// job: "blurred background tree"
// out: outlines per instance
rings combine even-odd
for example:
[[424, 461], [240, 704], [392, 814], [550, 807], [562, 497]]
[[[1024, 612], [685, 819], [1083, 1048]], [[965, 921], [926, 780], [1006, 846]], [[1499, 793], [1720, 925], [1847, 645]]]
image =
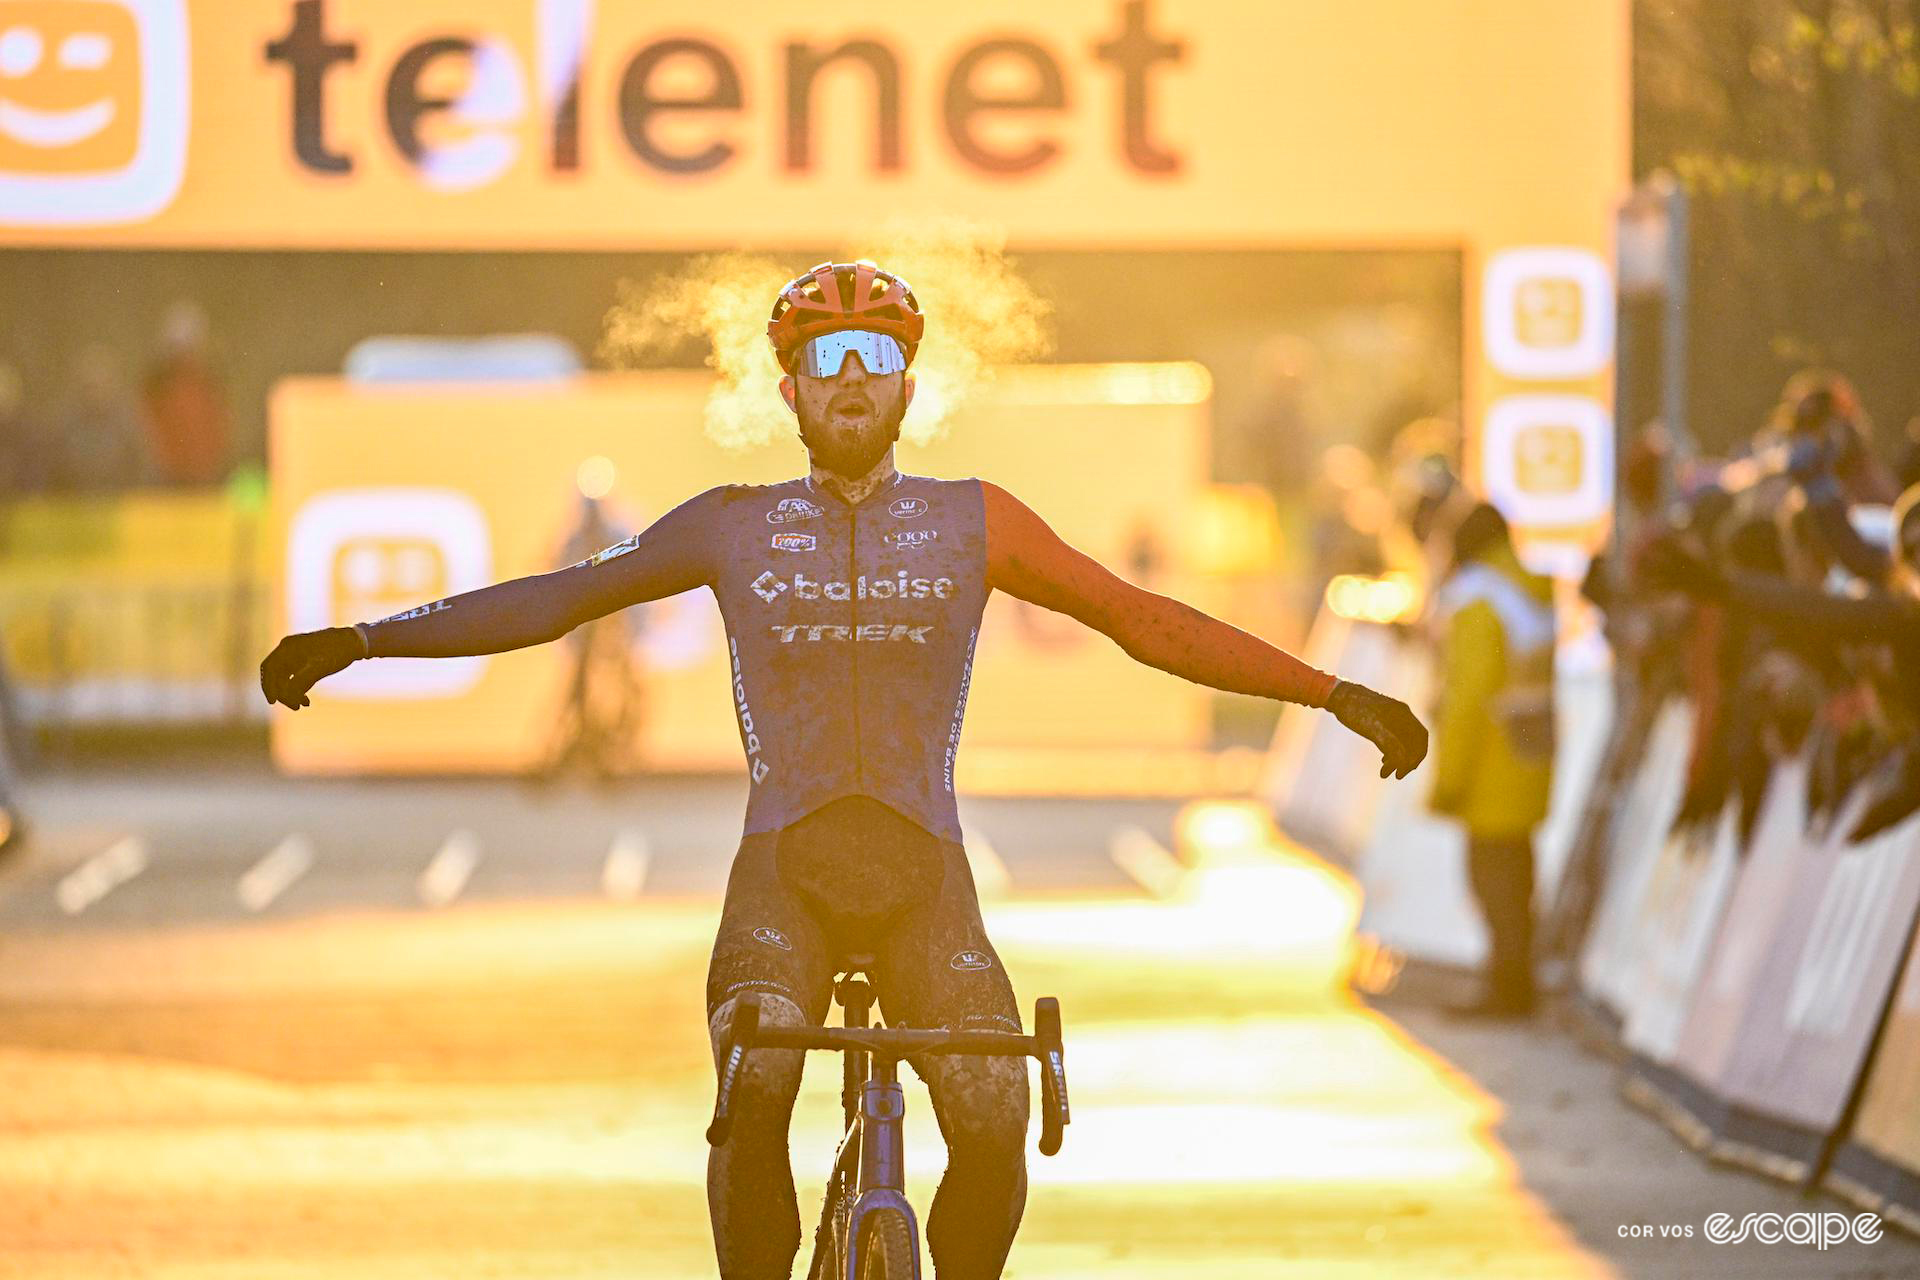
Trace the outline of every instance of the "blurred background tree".
[[1884, 451], [1920, 409], [1920, 38], [1917, 0], [1638, 0], [1634, 14], [1635, 176], [1670, 170], [1692, 196], [1693, 278], [1689, 414], [1703, 448], [1731, 447], [1760, 424], [1790, 372], [1810, 364], [1837, 368], [1858, 384]]

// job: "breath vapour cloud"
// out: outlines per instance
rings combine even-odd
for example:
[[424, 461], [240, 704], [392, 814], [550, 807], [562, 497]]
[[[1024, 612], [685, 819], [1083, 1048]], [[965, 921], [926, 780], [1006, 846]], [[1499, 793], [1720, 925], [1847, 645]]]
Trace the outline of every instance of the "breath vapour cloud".
[[[1007, 258], [1002, 234], [956, 220], [930, 225], [885, 227], [836, 253], [836, 260], [871, 259], [908, 280], [927, 317], [927, 332], [912, 367], [919, 389], [903, 424], [902, 439], [918, 444], [936, 438], [965, 398], [991, 380], [995, 366], [1037, 359], [1051, 351], [1051, 308]], [[777, 289], [813, 263], [742, 252], [701, 256], [676, 273], [642, 284], [623, 282], [618, 303], [607, 314], [601, 354], [618, 365], [653, 363], [691, 341], [705, 340], [710, 350], [704, 362], [720, 376], [706, 405], [705, 430], [723, 447], [742, 449], [789, 437], [794, 422], [773, 387], [781, 372], [766, 342], [765, 325]]]

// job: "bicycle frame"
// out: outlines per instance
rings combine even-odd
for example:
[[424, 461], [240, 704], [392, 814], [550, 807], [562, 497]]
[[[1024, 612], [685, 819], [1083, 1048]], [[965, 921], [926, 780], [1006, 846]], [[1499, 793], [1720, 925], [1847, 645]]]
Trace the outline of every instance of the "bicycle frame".
[[[816, 1275], [824, 1258], [834, 1255], [845, 1260], [844, 1280], [857, 1280], [864, 1260], [859, 1251], [861, 1223], [869, 1213], [882, 1208], [897, 1209], [905, 1218], [913, 1250], [914, 1280], [919, 1280], [920, 1231], [916, 1216], [905, 1194], [904, 1131], [904, 1096], [895, 1060], [850, 1047], [843, 1051], [843, 1105], [847, 1126], [829, 1183], [808, 1272], [809, 1280], [826, 1280]], [[836, 995], [842, 1005], [846, 1029], [868, 1029], [873, 992], [866, 982], [850, 974], [836, 984]], [[830, 1254], [823, 1247], [841, 1226], [833, 1210], [849, 1185], [856, 1190], [840, 1236]]]

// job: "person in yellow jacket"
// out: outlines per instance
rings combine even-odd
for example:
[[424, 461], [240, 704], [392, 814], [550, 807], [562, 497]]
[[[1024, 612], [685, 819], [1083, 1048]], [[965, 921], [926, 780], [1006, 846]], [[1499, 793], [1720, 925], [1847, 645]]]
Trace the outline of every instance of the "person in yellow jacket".
[[1465, 514], [1454, 534], [1454, 569], [1436, 596], [1436, 621], [1442, 626], [1442, 678], [1430, 809], [1459, 821], [1467, 833], [1469, 883], [1488, 927], [1489, 947], [1484, 996], [1459, 1012], [1487, 1016], [1526, 1017], [1535, 1002], [1532, 967], [1534, 866], [1532, 832], [1547, 814], [1552, 778], [1555, 620], [1551, 581], [1527, 570], [1515, 555], [1507, 522], [1494, 507], [1482, 503]]

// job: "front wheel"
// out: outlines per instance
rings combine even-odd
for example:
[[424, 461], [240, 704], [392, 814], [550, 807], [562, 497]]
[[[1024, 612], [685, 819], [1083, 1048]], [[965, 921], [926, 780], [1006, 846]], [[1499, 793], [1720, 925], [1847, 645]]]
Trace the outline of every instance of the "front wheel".
[[914, 1280], [916, 1259], [912, 1231], [904, 1214], [899, 1209], [885, 1208], [872, 1211], [862, 1219], [857, 1255], [861, 1260], [858, 1274], [861, 1280]]

